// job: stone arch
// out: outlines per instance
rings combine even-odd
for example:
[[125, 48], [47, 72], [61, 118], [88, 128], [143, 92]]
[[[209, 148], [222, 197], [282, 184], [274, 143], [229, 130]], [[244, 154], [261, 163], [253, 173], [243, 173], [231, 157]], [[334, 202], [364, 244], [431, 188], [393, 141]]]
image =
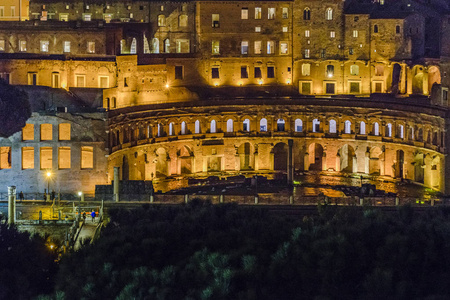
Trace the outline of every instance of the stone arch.
[[273, 170], [275, 171], [286, 172], [287, 170], [288, 149], [288, 148], [287, 144], [280, 142], [275, 145], [272, 150], [273, 158]]
[[412, 88], [412, 93], [415, 94], [423, 94], [423, 88], [424, 74], [423, 70], [424, 70], [423, 66], [414, 66], [413, 69]]
[[424, 169], [425, 165], [424, 160], [424, 154], [422, 153], [416, 153], [416, 156], [415, 154], [413, 162], [414, 168], [414, 181], [421, 183], [424, 183]]
[[375, 146], [371, 148], [369, 154], [369, 174], [378, 175], [380, 175], [380, 166], [382, 151], [378, 146]]
[[314, 171], [320, 171], [322, 170], [323, 162], [323, 148], [321, 144], [315, 143], [311, 143], [313, 144], [310, 144], [308, 149], [309, 157], [309, 170]]
[[430, 66], [428, 70], [428, 91], [431, 92], [434, 85], [440, 85], [441, 83], [441, 76], [439, 68], [436, 66]]
[[163, 148], [158, 148], [155, 152], [155, 176], [159, 178], [163, 178], [168, 176], [168, 160], [169, 162], [167, 150]]
[[339, 149], [338, 154], [340, 161], [340, 171], [342, 172], [351, 173], [355, 172], [356, 166], [356, 155], [354, 150], [352, 146], [345, 144]]
[[179, 173], [182, 174], [191, 174], [193, 169], [193, 165], [194, 155], [192, 151], [189, 146], [185, 145], [183, 145], [178, 151], [179, 169]]
[[241, 144], [238, 148], [239, 164], [239, 169], [242, 170], [253, 170], [254, 168], [254, 147], [248, 142], [246, 142]]

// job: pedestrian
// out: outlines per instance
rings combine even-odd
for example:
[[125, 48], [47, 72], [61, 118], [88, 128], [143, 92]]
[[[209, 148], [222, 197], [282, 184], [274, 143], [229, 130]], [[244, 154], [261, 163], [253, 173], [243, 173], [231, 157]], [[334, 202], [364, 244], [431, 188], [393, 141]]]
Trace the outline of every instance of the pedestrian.
[[86, 220], [86, 213], [84, 210], [82, 214], [83, 219], [84, 223]]
[[96, 214], [96, 213], [93, 209], [91, 214], [92, 218], [92, 222], [94, 222]]
[[24, 195], [22, 191], [19, 193], [19, 200], [22, 202], [24, 199]]
[[51, 199], [52, 201], [55, 200], [55, 192], [56, 191], [52, 190], [51, 195]]
[[44, 199], [44, 203], [46, 203], [47, 197], [47, 193], [45, 189], [44, 193], [44, 197], [43, 195]]

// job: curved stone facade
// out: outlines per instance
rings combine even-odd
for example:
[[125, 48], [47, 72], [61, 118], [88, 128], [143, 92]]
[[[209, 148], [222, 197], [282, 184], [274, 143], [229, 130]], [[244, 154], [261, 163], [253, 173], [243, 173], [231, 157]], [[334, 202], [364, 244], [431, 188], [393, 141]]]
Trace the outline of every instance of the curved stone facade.
[[295, 171], [331, 171], [345, 173], [355, 173], [406, 179], [420, 183], [437, 190], [444, 191], [444, 145], [445, 111], [425, 104], [419, 99], [387, 99], [342, 97], [333, 99], [318, 98], [260, 99], [232, 100], [228, 99], [132, 107], [109, 111], [110, 126], [109, 131], [110, 155], [108, 161], [109, 174], [113, 174], [113, 167], [121, 167], [121, 179], [140, 180], [149, 180], [171, 176], [199, 176], [220, 175], [229, 176], [241, 173], [262, 173], [287, 172], [289, 163], [289, 145], [292, 145], [292, 165]]

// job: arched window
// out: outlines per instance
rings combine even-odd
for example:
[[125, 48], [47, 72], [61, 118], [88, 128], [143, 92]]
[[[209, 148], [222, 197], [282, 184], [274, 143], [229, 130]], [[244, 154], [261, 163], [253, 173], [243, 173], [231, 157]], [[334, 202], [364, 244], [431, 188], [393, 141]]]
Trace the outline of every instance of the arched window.
[[195, 127], [194, 129], [196, 134], [201, 133], [200, 123], [199, 120], [196, 120], [195, 123]]
[[350, 134], [351, 132], [351, 122], [348, 120], [347, 119], [344, 123], [344, 133], [346, 134]]
[[250, 130], [250, 121], [249, 119], [245, 119], [243, 122], [243, 131], [245, 131], [249, 132]]
[[378, 33], [378, 25], [374, 25], [374, 33]]
[[158, 130], [157, 128], [158, 131], [157, 133], [159, 138], [160, 137], [163, 135], [163, 129], [162, 125], [158, 123]]
[[125, 39], [122, 39], [120, 42], [120, 53], [123, 54], [125, 53], [125, 49], [126, 43]]
[[398, 128], [398, 132], [397, 134], [399, 138], [403, 139], [404, 137], [404, 127], [403, 125], [399, 125]]
[[188, 24], [188, 16], [184, 14], [182, 15], [180, 15], [179, 18], [179, 27], [186, 27]]
[[327, 8], [326, 10], [326, 14], [325, 16], [326, 20], [332, 20], [333, 18], [333, 12], [332, 8]]
[[312, 122], [313, 128], [312, 127], [313, 131], [314, 132], [320, 132], [320, 121], [318, 119], [314, 119]]
[[210, 124], [210, 133], [216, 133], [216, 121], [214, 120], [212, 120]]
[[365, 123], [366, 122], [362, 121], [360, 123], [360, 132], [358, 132], [362, 135], [365, 135], [366, 133]]
[[133, 38], [132, 41], [130, 50], [130, 54], [136, 54], [137, 48], [137, 42], [136, 38]]
[[169, 122], [169, 134], [170, 136], [174, 135], [174, 125], [172, 121], [170, 124]]
[[267, 132], [267, 120], [266, 118], [262, 118], [260, 121], [260, 132]]
[[164, 26], [166, 26], [166, 22], [165, 17], [164, 15], [158, 15], [158, 25], [159, 27]]
[[227, 132], [233, 132], [234, 130], [233, 125], [233, 121], [232, 119], [228, 119], [227, 122]]
[[379, 125], [376, 121], [373, 125], [373, 135], [378, 136], [379, 134]]
[[303, 19], [306, 20], [310, 20], [311, 13], [309, 8], [305, 8], [303, 12]]
[[334, 76], [334, 65], [327, 65], [326, 70], [326, 75], [329, 79], [330, 78]]
[[392, 125], [393, 124], [390, 123], [386, 124], [385, 131], [385, 136], [388, 137], [392, 137]]
[[278, 119], [277, 122], [277, 131], [285, 131], [285, 123], [284, 119]]
[[187, 132], [186, 127], [186, 123], [184, 120], [181, 124], [181, 135], [185, 135]]
[[414, 129], [414, 127], [410, 127], [409, 141], [410, 140], [414, 140], [415, 136]]
[[359, 66], [357, 65], [351, 65], [350, 68], [350, 74], [355, 76], [359, 75]]
[[337, 130], [336, 125], [336, 121], [334, 120], [330, 120], [329, 123], [329, 133], [336, 133]]
[[170, 41], [169, 39], [165, 39], [164, 42], [164, 52], [166, 53], [170, 53]]
[[302, 120], [300, 119], [296, 119], [295, 122], [295, 132], [302, 132]]
[[152, 41], [152, 53], [159, 53], [159, 42], [158, 38], [153, 38]]

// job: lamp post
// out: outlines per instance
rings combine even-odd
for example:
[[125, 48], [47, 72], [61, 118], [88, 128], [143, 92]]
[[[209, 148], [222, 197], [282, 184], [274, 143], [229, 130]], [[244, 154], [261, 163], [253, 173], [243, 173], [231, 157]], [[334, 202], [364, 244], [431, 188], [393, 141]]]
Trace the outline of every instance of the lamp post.
[[46, 175], [47, 177], [47, 193], [49, 194], [50, 192], [49, 187], [50, 179], [51, 175], [52, 175], [50, 171], [47, 171]]

